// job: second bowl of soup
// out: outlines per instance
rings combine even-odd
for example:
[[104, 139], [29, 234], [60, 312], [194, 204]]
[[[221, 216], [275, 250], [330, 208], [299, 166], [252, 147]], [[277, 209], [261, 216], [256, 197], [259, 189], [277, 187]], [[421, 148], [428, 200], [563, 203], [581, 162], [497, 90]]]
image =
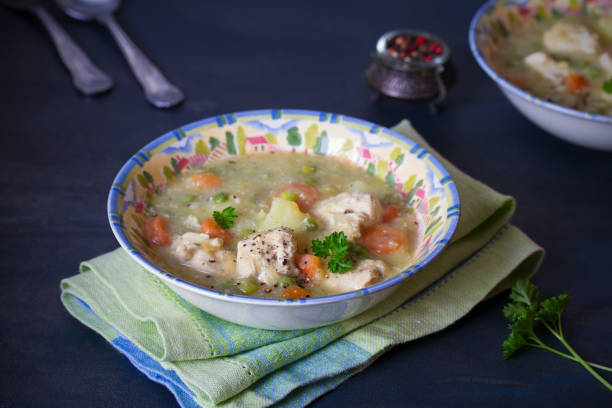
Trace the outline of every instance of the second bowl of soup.
[[612, 150], [612, 4], [606, 1], [594, 1], [584, 2], [561, 0], [551, 1], [533, 0], [521, 2], [509, 2], [492, 0], [483, 5], [473, 18], [469, 33], [470, 47], [478, 63], [495, 82], [509, 99], [526, 117], [545, 130], [570, 142], [597, 149]]

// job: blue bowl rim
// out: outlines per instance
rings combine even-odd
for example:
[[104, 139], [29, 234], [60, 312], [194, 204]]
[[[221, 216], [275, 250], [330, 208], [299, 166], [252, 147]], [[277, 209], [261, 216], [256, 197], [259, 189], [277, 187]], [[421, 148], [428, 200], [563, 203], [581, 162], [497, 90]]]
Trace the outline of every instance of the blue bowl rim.
[[541, 99], [523, 90], [506, 80], [488, 65], [477, 46], [476, 41], [476, 27], [479, 22], [485, 13], [502, 0], [487, 0], [477, 11], [471, 21], [468, 33], [469, 43], [472, 54], [482, 69], [500, 86], [525, 100], [538, 105], [543, 106], [557, 112], [585, 120], [591, 120], [604, 123], [612, 123], [612, 115], [593, 114], [570, 108]]
[[[123, 231], [123, 224], [116, 221], [116, 216], [119, 212], [117, 206], [119, 195], [123, 193], [115, 186], [122, 186], [132, 169], [139, 164], [130, 157], [118, 172], [111, 186], [107, 202], [107, 214], [112, 232], [124, 250], [135, 260], [148, 271], [162, 279], [180, 287], [185, 290], [221, 301], [262, 306], [273, 306], [282, 305], [286, 307], [333, 303], [376, 293], [402, 282], [429, 263], [447, 246], [456, 231], [461, 214], [459, 195], [454, 181], [444, 166], [428, 151], [406, 136], [374, 123], [353, 117], [326, 112], [297, 109], [261, 109], [256, 110], [243, 111], [209, 117], [180, 126], [179, 129], [189, 128], [193, 129], [199, 125], [216, 121], [221, 125], [222, 118], [238, 118], [242, 116], [267, 115], [278, 118], [282, 113], [305, 115], [321, 118], [328, 117], [333, 122], [338, 124], [341, 120], [367, 126], [408, 144], [411, 148], [419, 147], [419, 156], [425, 151], [430, 162], [441, 173], [441, 179], [451, 179], [445, 184], [449, 189], [451, 193], [448, 205], [456, 215], [449, 221], [450, 225], [445, 235], [438, 241], [438, 245], [424, 260], [391, 278], [363, 289], [329, 296], [298, 299], [294, 300], [288, 299], [259, 298], [223, 293], [194, 284], [179, 278], [163, 270], [149, 261], [132, 246]], [[153, 140], [141, 149], [149, 151], [173, 138], [177, 137], [177, 130], [175, 129]]]

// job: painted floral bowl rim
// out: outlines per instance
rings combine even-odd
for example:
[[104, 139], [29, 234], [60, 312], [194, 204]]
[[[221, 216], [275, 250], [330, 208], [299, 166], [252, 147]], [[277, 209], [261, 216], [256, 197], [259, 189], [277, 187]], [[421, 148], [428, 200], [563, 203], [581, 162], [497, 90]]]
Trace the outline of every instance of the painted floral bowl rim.
[[569, 116], [592, 121], [612, 124], [612, 115], [594, 114], [566, 107], [537, 97], [512, 84], [500, 75], [489, 65], [478, 46], [477, 37], [480, 33], [478, 26], [483, 16], [492, 11], [498, 3], [504, 2], [507, 0], [489, 0], [478, 9], [471, 21], [468, 34], [469, 43], [471, 51], [478, 64], [488, 75], [492, 79], [500, 86], [528, 102], [538, 105]]
[[[243, 111], [209, 117], [184, 125], [153, 140], [128, 159], [117, 174], [110, 188], [107, 203], [107, 214], [111, 229], [120, 244], [132, 258], [147, 270], [162, 279], [185, 290], [214, 299], [252, 305], [292, 307], [341, 302], [375, 293], [401, 283], [428, 264], [441, 253], [450, 241], [456, 230], [460, 217], [460, 200], [454, 181], [441, 163], [423, 147], [407, 137], [390, 129], [358, 118], [327, 112], [296, 109], [263, 109], [259, 110]], [[281, 117], [282, 113], [315, 118], [328, 117], [331, 123], [335, 122], [346, 127], [350, 124], [371, 129], [386, 139], [396, 144], [404, 144], [413, 152], [417, 152], [421, 158], [426, 157], [439, 173], [440, 180], [444, 180], [444, 186], [449, 192], [447, 211], [450, 211], [445, 222], [449, 225], [444, 235], [435, 243], [436, 247], [420, 262], [386, 280], [359, 290], [321, 297], [289, 299], [259, 298], [220, 292], [197, 285], [177, 277], [165, 271], [147, 259], [134, 247], [125, 234], [123, 224], [117, 216], [120, 212], [118, 206], [120, 196], [126, 194], [117, 187], [122, 186], [132, 175], [133, 170], [139, 166], [138, 153], [144, 151], [152, 151], [160, 146], [168, 143], [173, 139], [180, 141], [178, 129], [190, 129], [206, 123], [217, 123], [220, 127], [229, 120], [247, 116], [269, 116], [273, 119]], [[434, 245], [433, 241], [428, 245]]]

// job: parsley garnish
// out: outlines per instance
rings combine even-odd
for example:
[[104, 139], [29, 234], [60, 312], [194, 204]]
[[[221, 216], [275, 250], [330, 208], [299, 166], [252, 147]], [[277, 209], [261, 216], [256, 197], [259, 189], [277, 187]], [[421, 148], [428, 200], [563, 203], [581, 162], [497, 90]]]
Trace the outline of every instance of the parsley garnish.
[[233, 207], [229, 206], [231, 207], [227, 207], [220, 212], [216, 211], [213, 212], [213, 218], [223, 229], [227, 229], [231, 228], [234, 224], [234, 220], [238, 215], [237, 211]]
[[334, 232], [321, 241], [316, 239], [312, 241], [312, 251], [317, 257], [324, 258], [330, 257], [328, 264], [328, 269], [333, 273], [338, 273], [342, 274], [353, 268], [353, 266], [348, 256], [349, 244], [344, 233], [345, 232]]
[[603, 83], [602, 88], [606, 93], [611, 94], [612, 94], [612, 78], [609, 79]]
[[[544, 349], [579, 363], [583, 366], [610, 391], [612, 391], [612, 385], [600, 376], [594, 369], [595, 368], [612, 372], [612, 368], [588, 362], [581, 358], [567, 342], [562, 331], [561, 317], [570, 299], [570, 294], [566, 292], [558, 296], [543, 300], [539, 289], [528, 281], [523, 280], [516, 283], [510, 294], [511, 303], [507, 304], [503, 310], [504, 315], [512, 323], [508, 326], [512, 332], [502, 345], [503, 356], [506, 360], [524, 346], [530, 346]], [[570, 354], [565, 353], [547, 345], [536, 335], [534, 328], [536, 321], [540, 321], [545, 328], [562, 343]]]

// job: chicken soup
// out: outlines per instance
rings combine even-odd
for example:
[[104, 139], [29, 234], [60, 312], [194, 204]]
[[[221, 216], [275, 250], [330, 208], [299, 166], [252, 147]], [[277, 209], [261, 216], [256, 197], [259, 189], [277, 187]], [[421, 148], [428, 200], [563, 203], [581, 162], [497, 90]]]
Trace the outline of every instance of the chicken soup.
[[589, 16], [565, 16], [533, 23], [515, 31], [509, 37], [499, 48], [499, 57], [495, 61], [495, 70], [512, 83], [539, 98], [571, 108], [597, 114], [612, 115], [612, 16], [603, 17]]
[[336, 158], [287, 152], [271, 154], [256, 154], [209, 161], [203, 167], [191, 169], [169, 183], [166, 189], [155, 196], [145, 209], [147, 238], [155, 251], [158, 262], [178, 277], [205, 287], [223, 292], [256, 297], [287, 298], [317, 297], [357, 290], [382, 281], [399, 273], [409, 263], [422, 237], [421, 221], [402, 195], [383, 182], [352, 163]]

